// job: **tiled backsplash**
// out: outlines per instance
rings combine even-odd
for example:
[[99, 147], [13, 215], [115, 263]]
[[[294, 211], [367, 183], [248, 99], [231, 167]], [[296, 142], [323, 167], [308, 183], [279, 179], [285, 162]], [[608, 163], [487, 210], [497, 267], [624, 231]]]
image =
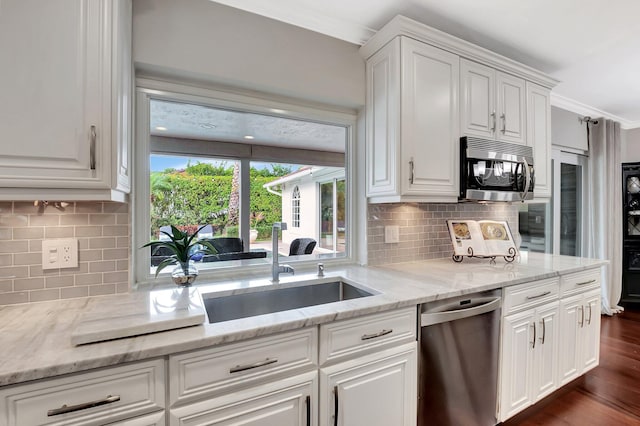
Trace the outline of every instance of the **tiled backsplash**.
[[[82, 202], [71, 203], [62, 211], [51, 204], [42, 211], [31, 202], [0, 202], [0, 305], [129, 292], [130, 226], [129, 205], [120, 203]], [[447, 257], [451, 256], [452, 250], [445, 219], [506, 219], [515, 235], [518, 228], [518, 205], [461, 203], [457, 204], [388, 204], [368, 205], [368, 257], [370, 265], [375, 265]], [[77, 238], [79, 242], [79, 267], [68, 269], [42, 270], [42, 239]], [[400, 229], [400, 243], [384, 244], [384, 226], [398, 225]]]
[[[376, 265], [450, 257], [453, 251], [451, 242], [446, 224], [446, 219], [485, 219], [506, 220], [515, 236], [518, 230], [518, 208], [516, 204], [498, 203], [490, 204], [461, 203], [457, 204], [377, 204], [368, 206], [368, 265]], [[384, 226], [398, 225], [400, 230], [400, 243], [384, 243]]]
[[[118, 203], [86, 202], [70, 203], [63, 211], [50, 204], [45, 208], [34, 206], [34, 202], [0, 202], [0, 305], [121, 293], [129, 292], [130, 226], [129, 204]], [[42, 270], [42, 239], [71, 238], [79, 240], [79, 264], [78, 268]]]

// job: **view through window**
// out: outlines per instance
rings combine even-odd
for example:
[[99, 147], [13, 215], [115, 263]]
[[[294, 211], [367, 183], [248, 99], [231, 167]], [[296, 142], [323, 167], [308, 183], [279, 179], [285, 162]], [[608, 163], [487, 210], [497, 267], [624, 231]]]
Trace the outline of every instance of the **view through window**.
[[[216, 255], [193, 254], [200, 270], [224, 265], [219, 262], [234, 262], [239, 265], [267, 263], [272, 256], [272, 223], [285, 222], [289, 227], [279, 235], [279, 255], [292, 257], [286, 261], [342, 256], [346, 253], [347, 217], [346, 176], [344, 162], [346, 131], [343, 127], [172, 102], [151, 100], [151, 138], [149, 158], [150, 171], [149, 240], [164, 240], [172, 225], [184, 231], [194, 232], [200, 228], [198, 238], [204, 238], [216, 248]], [[172, 253], [156, 248], [151, 254], [150, 272]], [[341, 138], [339, 151], [319, 150], [330, 146], [324, 140], [327, 136]], [[277, 157], [279, 161], [270, 161], [262, 157]], [[251, 124], [257, 121], [261, 124], [252, 128]], [[303, 159], [313, 160], [302, 164]], [[248, 226], [249, 232], [241, 232]]]

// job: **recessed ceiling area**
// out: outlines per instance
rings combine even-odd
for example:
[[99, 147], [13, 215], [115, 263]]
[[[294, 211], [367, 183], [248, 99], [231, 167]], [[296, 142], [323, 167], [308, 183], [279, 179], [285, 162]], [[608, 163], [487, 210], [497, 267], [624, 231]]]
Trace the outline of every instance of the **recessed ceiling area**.
[[618, 120], [626, 127], [640, 127], [640, 81], [637, 76], [640, 68], [640, 2], [631, 0], [612, 0], [605, 3], [593, 0], [547, 0], [525, 1], [501, 0], [326, 0], [319, 2], [312, 0], [214, 0], [217, 2], [305, 28], [357, 44], [362, 44], [398, 13], [538, 69], [562, 81], [553, 91], [558, 106], [572, 105], [576, 108], [584, 107]]
[[150, 103], [150, 130], [152, 135], [203, 140], [252, 144], [345, 153], [346, 127], [262, 114], [222, 109], [198, 105], [153, 99]]

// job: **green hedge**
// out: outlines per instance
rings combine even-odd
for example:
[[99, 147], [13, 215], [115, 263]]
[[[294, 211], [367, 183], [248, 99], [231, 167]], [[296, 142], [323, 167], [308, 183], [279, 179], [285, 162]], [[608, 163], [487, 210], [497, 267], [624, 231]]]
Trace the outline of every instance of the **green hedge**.
[[[219, 229], [227, 229], [228, 237], [233, 232], [237, 233], [237, 224], [227, 223], [227, 214], [231, 192], [232, 175], [212, 176], [193, 175], [183, 172], [163, 173], [163, 184], [161, 193], [152, 198], [151, 211], [151, 237], [155, 239], [161, 226], [172, 225], [201, 225], [210, 224]], [[263, 176], [252, 174], [250, 185], [250, 204], [251, 212], [262, 213], [259, 220], [251, 226], [259, 230], [259, 238], [267, 238], [270, 234], [270, 224], [281, 220], [281, 198], [268, 192], [263, 185], [277, 178], [273, 176]], [[230, 229], [235, 225], [235, 229]]]

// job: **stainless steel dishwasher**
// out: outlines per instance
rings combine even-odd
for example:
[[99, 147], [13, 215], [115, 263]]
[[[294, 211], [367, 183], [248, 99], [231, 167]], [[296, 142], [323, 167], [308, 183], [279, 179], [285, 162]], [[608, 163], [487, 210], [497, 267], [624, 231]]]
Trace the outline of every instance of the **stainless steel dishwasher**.
[[501, 293], [499, 289], [423, 304], [421, 308], [419, 379], [418, 425], [454, 426], [493, 426], [497, 423], [496, 419]]

